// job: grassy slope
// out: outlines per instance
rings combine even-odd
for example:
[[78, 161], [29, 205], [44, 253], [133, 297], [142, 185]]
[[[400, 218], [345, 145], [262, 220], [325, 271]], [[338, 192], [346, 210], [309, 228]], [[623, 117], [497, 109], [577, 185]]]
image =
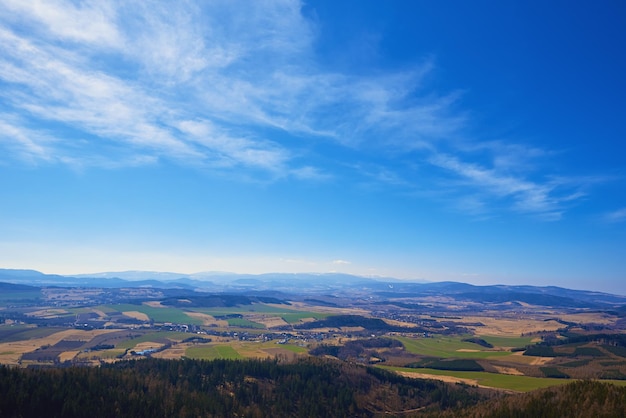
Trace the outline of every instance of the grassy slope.
[[249, 306], [226, 307], [206, 308], [194, 308], [193, 311], [203, 313], [214, 316], [221, 316], [233, 314], [261, 313], [282, 318], [286, 323], [298, 323], [301, 319], [310, 318], [322, 319], [330, 315], [326, 313], [319, 313], [307, 311], [302, 311], [270, 305], [262, 304], [254, 304]]
[[482, 336], [479, 335], [478, 337], [483, 339], [491, 344], [495, 347], [524, 347], [528, 345], [532, 344], [533, 337], [510, 337], [492, 336], [488, 335]]
[[227, 318], [228, 325], [232, 327], [250, 328], [261, 329], [266, 329], [265, 325], [243, 318], [229, 318], [228, 320]]
[[[481, 359], [510, 356], [512, 353], [508, 351], [497, 351], [497, 348], [491, 349], [486, 348], [474, 343], [466, 342], [462, 341], [463, 337], [440, 337], [415, 339], [404, 337], [397, 337], [398, 340], [402, 342], [406, 350], [411, 353], [426, 356], [444, 358], [464, 358]], [[460, 350], [472, 350], [470, 351], [458, 351]]]
[[122, 304], [116, 304], [114, 305], [110, 305], [98, 306], [97, 308], [109, 313], [113, 311], [121, 312], [132, 311], [136, 311], [144, 313], [151, 319], [158, 323], [164, 323], [168, 322], [182, 324], [191, 324], [200, 325], [202, 324], [202, 320], [188, 316], [183, 310], [175, 308], [161, 308], [144, 305]]
[[300, 346], [289, 344], [284, 344], [278, 345], [273, 341], [262, 343], [252, 343], [236, 341], [236, 342], [212, 344], [205, 344], [188, 347], [185, 353], [186, 357], [211, 360], [212, 359], [227, 359], [258, 358], [271, 357], [276, 353], [271, 350], [277, 349], [290, 351], [296, 354], [307, 354], [307, 349]]
[[227, 345], [205, 345], [201, 346], [190, 347], [186, 350], [185, 355], [190, 358], [206, 360], [221, 359], [240, 359], [244, 358], [231, 346]]
[[495, 388], [503, 389], [521, 392], [525, 392], [537, 389], [565, 384], [571, 382], [571, 380], [563, 379], [537, 378], [526, 376], [521, 376], [500, 374], [484, 372], [473, 372], [449, 371], [430, 369], [419, 369], [381, 366], [380, 367], [391, 370], [413, 373], [419, 373], [433, 375], [433, 379], [437, 376], [450, 376], [459, 378], [476, 380], [479, 385]]

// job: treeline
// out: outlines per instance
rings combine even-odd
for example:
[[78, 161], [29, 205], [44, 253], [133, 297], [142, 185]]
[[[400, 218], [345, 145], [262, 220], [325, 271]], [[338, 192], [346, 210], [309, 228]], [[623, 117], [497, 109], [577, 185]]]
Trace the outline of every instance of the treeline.
[[575, 357], [580, 356], [601, 357], [605, 355], [599, 349], [592, 347], [575, 347], [574, 353], [559, 352], [554, 350], [555, 347], [560, 347], [594, 342], [598, 343], [606, 350], [620, 357], [626, 357], [626, 335], [622, 334], [609, 334], [605, 333], [595, 334], [579, 334], [567, 333], [561, 335], [561, 339], [555, 336], [549, 337], [545, 337], [541, 343], [527, 346], [524, 355], [529, 356], [556, 357]]
[[449, 411], [432, 415], [437, 417], [462, 418], [559, 418], [563, 417], [574, 418], [604, 417], [609, 418], [626, 417], [626, 388], [590, 380], [575, 381], [563, 386], [539, 390], [525, 394], [513, 395], [488, 401], [463, 410]]
[[427, 357], [420, 360], [420, 361], [407, 364], [405, 367], [414, 368], [426, 368], [442, 370], [461, 371], [484, 371], [484, 369], [475, 359], [444, 359]]
[[486, 348], [491, 348], [495, 347], [492, 344], [481, 338], [475, 337], [470, 337], [462, 340], [462, 341], [476, 344]]
[[535, 345], [544, 346], [559, 346], [571, 344], [591, 342], [597, 342], [606, 345], [624, 347], [626, 347], [626, 334], [610, 333], [603, 333], [581, 334], [566, 332], [562, 332], [558, 335], [552, 333], [542, 337], [543, 341]]
[[365, 331], [355, 331], [351, 334], [358, 335], [368, 335], [372, 333], [386, 333], [390, 332], [407, 333], [425, 333], [436, 332], [443, 335], [458, 334], [467, 334], [469, 331], [465, 324], [460, 325], [454, 322], [439, 322], [428, 320], [420, 321], [429, 323], [427, 328], [419, 326], [408, 327], [390, 324], [379, 318], [366, 317], [359, 315], [334, 315], [323, 319], [296, 325], [295, 328], [300, 329], [332, 328], [355, 327], [362, 327]]
[[360, 339], [348, 341], [342, 345], [330, 345], [322, 344], [310, 350], [310, 355], [321, 356], [328, 355], [333, 356], [345, 361], [352, 361], [362, 363], [371, 363], [373, 358], [377, 361], [385, 361], [385, 350], [381, 349], [403, 351], [403, 346], [401, 342], [397, 340], [389, 338], [372, 338], [370, 339]]
[[98, 417], [102, 416], [129, 417], [222, 417], [229, 416], [252, 417], [368, 417], [416, 410], [432, 412], [473, 405], [487, 397], [477, 389], [435, 381], [409, 379], [386, 371], [335, 361], [311, 358], [287, 365], [267, 360], [169, 360], [149, 359], [116, 363], [97, 368], [33, 369], [0, 367], [0, 417]]
[[289, 302], [274, 297], [264, 296], [250, 296], [235, 294], [212, 294], [204, 296], [200, 296], [186, 292], [183, 297], [179, 295], [165, 298], [160, 301], [164, 305], [182, 308], [201, 307], [223, 307], [246, 306], [255, 303], [268, 303], [290, 305]]
[[329, 328], [356, 327], [362, 327], [368, 332], [411, 332], [422, 333], [428, 330], [421, 327], [403, 327], [389, 324], [381, 319], [365, 317], [360, 315], [337, 315], [333, 316], [330, 316], [324, 319], [305, 323], [297, 325], [295, 328], [302, 329]]
[[224, 417], [228, 416], [251, 417], [361, 417], [404, 416], [489, 418], [526, 417], [626, 417], [626, 388], [592, 381], [577, 381], [564, 386], [515, 395], [503, 395], [499, 392], [428, 380], [411, 379], [380, 369], [336, 361], [308, 358], [295, 363], [284, 364], [274, 360], [171, 360], [149, 359], [116, 363], [97, 368], [31, 369], [0, 367], [0, 417], [20, 417]]

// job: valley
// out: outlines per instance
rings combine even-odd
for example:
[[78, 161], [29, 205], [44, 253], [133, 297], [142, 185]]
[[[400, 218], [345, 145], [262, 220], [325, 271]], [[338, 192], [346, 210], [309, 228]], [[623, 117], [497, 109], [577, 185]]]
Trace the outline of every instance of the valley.
[[48, 284], [2, 283], [0, 339], [0, 364], [29, 368], [42, 367], [95, 366], [151, 357], [161, 359], [277, 359], [283, 362], [309, 357], [335, 358], [345, 362], [382, 368], [407, 377], [427, 378], [513, 392], [525, 392], [567, 383], [577, 379], [598, 379], [620, 385], [626, 384], [625, 298], [609, 294], [543, 288], [511, 289], [492, 287], [480, 288], [458, 283], [436, 284], [386, 283], [352, 277], [348, 284], [337, 281], [300, 283], [297, 292], [283, 284], [259, 280], [256, 287], [235, 288], [232, 281], [214, 289], [177, 287], [167, 282], [147, 286], [128, 281], [117, 287], [62, 286]]

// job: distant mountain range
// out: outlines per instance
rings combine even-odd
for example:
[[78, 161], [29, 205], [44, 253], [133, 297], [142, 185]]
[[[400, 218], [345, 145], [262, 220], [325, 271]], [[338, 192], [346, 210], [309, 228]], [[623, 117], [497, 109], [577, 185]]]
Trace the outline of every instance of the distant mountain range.
[[501, 285], [479, 286], [456, 282], [415, 282], [390, 278], [374, 278], [335, 273], [318, 274], [306, 273], [275, 273], [254, 275], [219, 272], [207, 272], [191, 274], [137, 271], [97, 273], [66, 276], [46, 274], [33, 270], [0, 269], [0, 282], [39, 287], [122, 288], [132, 288], [179, 289], [183, 291], [243, 293], [258, 292], [279, 294], [322, 295], [329, 297], [355, 297], [370, 300], [405, 300], [444, 297], [466, 302], [489, 304], [516, 303], [558, 307], [604, 309], [626, 305], [626, 296], [591, 291], [575, 290], [551, 286], [546, 287]]
[[45, 274], [35, 270], [24, 270], [0, 269], [0, 281], [40, 286], [101, 287], [105, 288], [128, 287], [183, 288], [213, 290], [267, 290], [296, 291], [300, 292], [330, 290], [386, 283], [383, 288], [389, 283], [401, 283], [399, 279], [387, 278], [375, 279], [345, 274], [331, 273], [322, 274], [306, 273], [273, 273], [254, 275], [223, 272], [205, 272], [190, 274], [167, 272], [133, 271], [117, 272], [109, 272], [73, 275], [59, 275]]

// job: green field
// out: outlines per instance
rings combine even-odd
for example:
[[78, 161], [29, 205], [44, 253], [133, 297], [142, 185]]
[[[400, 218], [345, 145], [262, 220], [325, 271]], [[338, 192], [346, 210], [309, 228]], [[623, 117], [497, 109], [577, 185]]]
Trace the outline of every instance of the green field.
[[227, 321], [229, 326], [236, 327], [249, 328], [262, 329], [266, 329], [265, 325], [245, 319], [246, 318], [228, 318]]
[[[103, 312], [106, 314], [118, 312], [118, 309], [114, 307], [120, 305], [97, 305], [99, 306], [95, 306], [92, 308], [85, 308], [91, 310], [89, 311], [98, 310]], [[74, 311], [74, 309], [75, 309], [79, 310], [84, 308], [72, 308], [70, 311]], [[78, 313], [86, 313], [84, 312], [75, 312]]]
[[[71, 312], [73, 314], [85, 314], [94, 312], [93, 308], [89, 307], [81, 307], [79, 308], [67, 308], [67, 311]], [[111, 312], [116, 312], [113, 310], [111, 310]]]
[[183, 310], [175, 308], [161, 308], [144, 305], [122, 304], [116, 304], [114, 305], [104, 305], [96, 307], [96, 309], [100, 309], [108, 313], [114, 312], [137, 311], [145, 314], [155, 322], [160, 323], [191, 324], [198, 325], [203, 324], [202, 320], [188, 316]]
[[83, 352], [79, 353], [77, 357], [80, 358], [91, 359], [89, 358], [104, 359], [113, 359], [125, 353], [125, 349], [109, 349], [107, 350], [102, 350], [87, 352]]
[[186, 357], [203, 360], [224, 359], [242, 359], [243, 357], [232, 347], [228, 345], [204, 345], [202, 346], [195, 346], [187, 348], [185, 353]]
[[[513, 354], [507, 351], [496, 351], [493, 349], [488, 349], [477, 344], [462, 341], [463, 337], [457, 337], [437, 336], [433, 338], [417, 338], [397, 337], [398, 340], [402, 342], [407, 351], [414, 354], [432, 357], [447, 358], [465, 358], [482, 359], [498, 357], [504, 357]], [[471, 351], [458, 351], [460, 350], [473, 350]]]
[[323, 319], [331, 315], [327, 313], [319, 313], [307, 311], [300, 311], [281, 307], [262, 304], [254, 304], [249, 306], [242, 306], [223, 308], [225, 307], [215, 308], [194, 308], [193, 311], [203, 313], [214, 316], [222, 316], [236, 314], [257, 313], [261, 313], [282, 318], [286, 322], [291, 324], [300, 322], [302, 319], [309, 318]]
[[568, 379], [544, 378], [538, 378], [526, 376], [521, 376], [481, 372], [448, 371], [431, 369], [417, 369], [396, 367], [378, 366], [390, 370], [426, 374], [436, 376], [449, 376], [466, 379], [472, 379], [477, 381], [478, 385], [521, 392], [526, 392], [542, 388], [566, 384], [572, 381]]
[[298, 354], [303, 354], [308, 353], [308, 349], [304, 347], [295, 345], [288, 344], [284, 344], [279, 347], [295, 353]]
[[327, 313], [319, 313], [303, 311], [301, 312], [287, 313], [283, 313], [280, 315], [284, 321], [290, 324], [294, 324], [299, 322], [303, 319], [310, 318], [314, 318], [318, 320], [324, 319], [328, 317], [334, 315]]
[[532, 344], [533, 337], [511, 337], [489, 336], [477, 336], [483, 339], [495, 347], [515, 347], [513, 348], [523, 347]]

